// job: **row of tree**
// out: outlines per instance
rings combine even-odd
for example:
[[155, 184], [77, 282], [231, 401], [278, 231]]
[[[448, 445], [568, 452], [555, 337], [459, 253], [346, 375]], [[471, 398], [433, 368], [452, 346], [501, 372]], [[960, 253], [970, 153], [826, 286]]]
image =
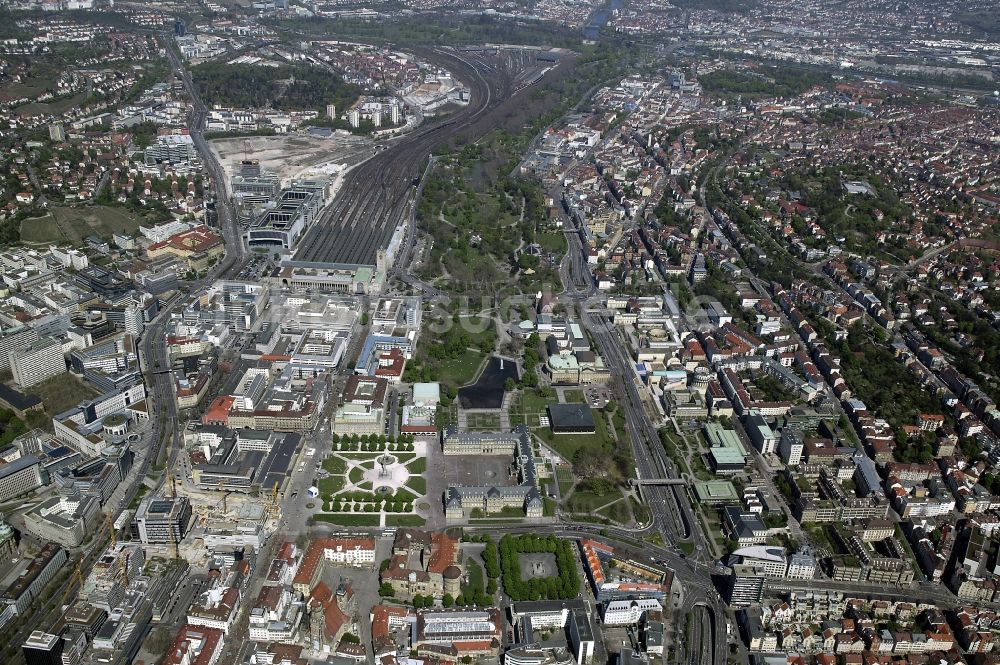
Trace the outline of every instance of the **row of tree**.
[[408, 513], [413, 511], [412, 503], [396, 502], [385, 501], [384, 506], [382, 502], [356, 503], [349, 501], [341, 503], [339, 498], [335, 498], [331, 504], [329, 512], [377, 512], [382, 511], [390, 513]]
[[333, 449], [335, 450], [348, 452], [352, 451], [359, 452], [382, 452], [387, 450], [391, 452], [412, 452], [416, 449], [412, 442], [404, 443], [398, 443], [370, 442], [366, 443], [350, 442], [333, 443]]
[[488, 540], [482, 555], [483, 562], [485, 567], [486, 575], [492, 579], [500, 578], [501, 572], [497, 547], [491, 540]]
[[[499, 545], [499, 556], [503, 577], [503, 585], [508, 596], [514, 601], [537, 600], [546, 599], [550, 600], [575, 598], [580, 593], [580, 581], [576, 571], [576, 555], [571, 541], [560, 541], [552, 535], [544, 538], [529, 534], [514, 537], [508, 534], [501, 538]], [[520, 569], [520, 555], [532, 553], [554, 554], [558, 573], [556, 577], [536, 578], [526, 581], [521, 578]]]
[[412, 603], [415, 609], [429, 608], [434, 606], [435, 598], [431, 595], [418, 595], [413, 596]]
[[380, 434], [365, 434], [361, 435], [355, 434], [346, 435], [342, 436], [336, 433], [332, 433], [332, 443], [346, 442], [353, 443], [368, 443], [372, 442], [377, 443], [392, 443], [396, 442], [409, 443], [414, 442], [415, 438], [413, 434], [402, 434], [398, 437], [391, 436], [387, 436]]

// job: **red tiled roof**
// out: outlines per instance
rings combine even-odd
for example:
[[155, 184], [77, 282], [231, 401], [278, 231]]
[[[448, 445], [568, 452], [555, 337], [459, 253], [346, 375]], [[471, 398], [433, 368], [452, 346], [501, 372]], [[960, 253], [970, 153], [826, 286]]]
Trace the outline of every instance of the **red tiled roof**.
[[292, 584], [307, 584], [311, 582], [313, 575], [323, 558], [325, 549], [334, 549], [339, 546], [345, 549], [375, 549], [375, 542], [373, 538], [316, 538], [311, 542]]
[[168, 247], [186, 253], [193, 253], [204, 252], [222, 244], [222, 240], [218, 233], [203, 224], [171, 236], [163, 241], [150, 245], [149, 250], [151, 252]]
[[[221, 646], [220, 644], [223, 640], [223, 632], [219, 629], [183, 624], [162, 662], [165, 665], [179, 665], [185, 662], [195, 665], [207, 665], [214, 661], [212, 657]], [[197, 655], [192, 657], [188, 653], [198, 649]]]

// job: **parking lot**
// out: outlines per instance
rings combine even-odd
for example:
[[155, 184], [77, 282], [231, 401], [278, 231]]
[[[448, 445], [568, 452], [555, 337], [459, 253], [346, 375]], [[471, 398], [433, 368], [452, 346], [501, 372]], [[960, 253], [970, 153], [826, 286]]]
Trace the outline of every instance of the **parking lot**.
[[587, 403], [593, 408], [604, 408], [610, 399], [610, 392], [606, 385], [593, 385], [584, 388], [584, 393]]

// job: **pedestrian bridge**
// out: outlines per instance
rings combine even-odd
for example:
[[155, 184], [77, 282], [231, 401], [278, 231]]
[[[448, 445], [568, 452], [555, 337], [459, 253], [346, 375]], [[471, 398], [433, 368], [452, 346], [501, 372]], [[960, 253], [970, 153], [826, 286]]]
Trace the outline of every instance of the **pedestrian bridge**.
[[675, 479], [667, 478], [649, 478], [647, 479], [630, 479], [629, 484], [634, 487], [639, 486], [679, 486], [686, 485], [687, 481], [679, 478]]

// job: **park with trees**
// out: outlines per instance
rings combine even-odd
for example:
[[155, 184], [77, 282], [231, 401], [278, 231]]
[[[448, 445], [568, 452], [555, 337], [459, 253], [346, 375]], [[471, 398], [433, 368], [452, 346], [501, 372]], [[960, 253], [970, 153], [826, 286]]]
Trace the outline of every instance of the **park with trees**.
[[[543, 538], [532, 534], [516, 536], [508, 534], [500, 538], [498, 555], [504, 589], [512, 601], [539, 600], [545, 599], [552, 600], [576, 598], [580, 591], [580, 581], [576, 567], [576, 555], [572, 541], [557, 539], [553, 534]], [[537, 577], [527, 580], [522, 579], [520, 567], [520, 555], [525, 554], [537, 554], [535, 553], [554, 554], [558, 574], [553, 577]]]

